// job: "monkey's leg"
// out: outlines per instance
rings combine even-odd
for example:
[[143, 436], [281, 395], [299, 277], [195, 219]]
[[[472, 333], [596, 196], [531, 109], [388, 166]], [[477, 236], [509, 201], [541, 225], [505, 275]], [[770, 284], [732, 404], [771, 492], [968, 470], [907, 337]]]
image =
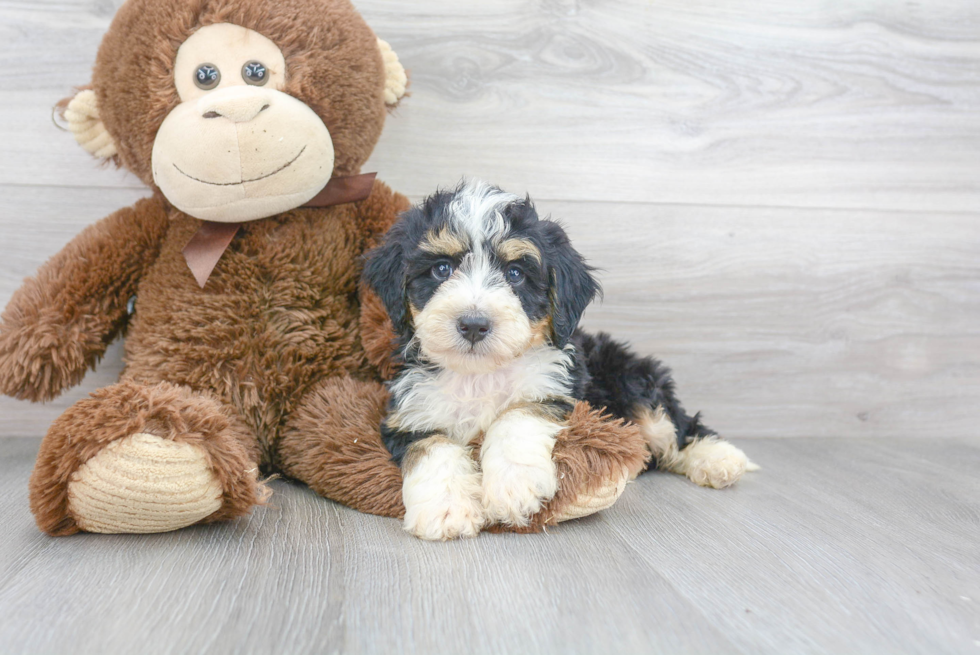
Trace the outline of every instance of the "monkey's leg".
[[185, 387], [164, 383], [148, 386], [126, 380], [97, 391], [71, 407], [53, 423], [43, 441], [30, 482], [30, 504], [39, 528], [52, 535], [68, 535], [80, 531], [111, 533], [145, 533], [171, 531], [196, 523], [225, 520], [243, 515], [267, 497], [267, 488], [258, 481], [258, 448], [255, 438], [233, 411], [210, 396], [198, 394]]
[[402, 500], [402, 476], [399, 468], [382, 442], [380, 427], [389, 395], [381, 383], [360, 381], [347, 377], [336, 377], [322, 380], [303, 398], [289, 419], [277, 444], [277, 464], [284, 473], [305, 483], [319, 494], [362, 512], [397, 518], [403, 518], [405, 511]]
[[[278, 462], [284, 473], [305, 483], [318, 493], [363, 512], [402, 519], [406, 513], [402, 497], [403, 482], [401, 472], [382, 442], [380, 428], [389, 395], [380, 383], [356, 381], [349, 378], [332, 378], [323, 381], [306, 396], [288, 422], [278, 445]], [[493, 531], [506, 530], [533, 532], [562, 521], [583, 517], [610, 507], [621, 495], [627, 481], [640, 473], [650, 456], [638, 426], [609, 417], [580, 401], [567, 419], [567, 428], [558, 433], [552, 453], [558, 479], [558, 492], [523, 526], [493, 526]], [[481, 450], [473, 447], [474, 455]]]

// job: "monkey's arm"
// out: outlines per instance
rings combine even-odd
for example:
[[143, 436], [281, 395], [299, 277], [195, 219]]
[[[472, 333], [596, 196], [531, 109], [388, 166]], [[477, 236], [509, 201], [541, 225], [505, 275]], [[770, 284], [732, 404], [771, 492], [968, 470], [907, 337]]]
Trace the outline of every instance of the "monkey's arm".
[[144, 273], [157, 257], [167, 226], [167, 218], [161, 199], [142, 199], [132, 207], [120, 210], [85, 229], [45, 264], [15, 292], [0, 318], [0, 393], [35, 402], [49, 400], [82, 380], [88, 368], [93, 368], [111, 342], [120, 334], [128, 318], [127, 305]]
[[370, 196], [358, 204], [356, 212], [358, 225], [364, 237], [364, 248], [365, 252], [376, 245], [380, 238], [397, 219], [399, 215], [411, 207], [410, 201], [403, 195], [392, 190], [383, 182], [376, 180]]

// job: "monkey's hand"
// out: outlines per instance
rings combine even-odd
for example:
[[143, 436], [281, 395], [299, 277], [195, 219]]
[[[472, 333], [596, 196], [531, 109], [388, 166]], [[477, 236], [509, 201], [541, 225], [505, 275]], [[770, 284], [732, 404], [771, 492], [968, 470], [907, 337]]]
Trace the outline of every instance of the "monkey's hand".
[[161, 200], [153, 198], [141, 200], [134, 207], [123, 209], [88, 227], [45, 264], [15, 292], [0, 318], [0, 393], [36, 402], [50, 400], [66, 389], [79, 383], [89, 368], [93, 368], [108, 346], [121, 331], [128, 317], [127, 304], [144, 272], [157, 257], [167, 225], [167, 217]]

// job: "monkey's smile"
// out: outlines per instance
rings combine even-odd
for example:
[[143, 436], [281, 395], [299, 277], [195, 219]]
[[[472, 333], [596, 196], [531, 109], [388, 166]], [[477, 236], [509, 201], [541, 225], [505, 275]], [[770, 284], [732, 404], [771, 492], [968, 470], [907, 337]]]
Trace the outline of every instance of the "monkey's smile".
[[307, 146], [303, 146], [299, 153], [286, 163], [270, 173], [254, 178], [246, 180], [244, 179], [238, 182], [222, 183], [211, 182], [197, 178], [184, 172], [174, 162], [173, 166], [179, 173], [190, 179], [206, 184], [216, 186], [234, 186], [257, 181], [268, 178], [284, 170], [290, 166], [302, 155]]

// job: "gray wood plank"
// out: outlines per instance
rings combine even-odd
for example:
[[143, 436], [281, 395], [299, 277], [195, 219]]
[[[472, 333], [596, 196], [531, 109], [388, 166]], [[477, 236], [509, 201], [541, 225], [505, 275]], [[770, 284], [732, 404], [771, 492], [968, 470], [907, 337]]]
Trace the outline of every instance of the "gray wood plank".
[[11, 538], [0, 541], [0, 648], [5, 652], [211, 652], [474, 653], [511, 652], [974, 653], [979, 639], [980, 555], [975, 546], [980, 538], [980, 442], [973, 440], [757, 439], [748, 445], [763, 469], [726, 491], [703, 490], [676, 476], [653, 473], [638, 478], [610, 511], [536, 535], [482, 535], [474, 540], [436, 544], [417, 541], [401, 531], [396, 521], [357, 513], [315, 496], [301, 485], [278, 480], [273, 504], [238, 522], [149, 536], [83, 535], [55, 540], [36, 534], [23, 494], [37, 440], [0, 439], [0, 515]]
[[969, 652], [978, 636], [980, 551], [975, 548], [980, 534], [980, 484], [976, 478], [980, 457], [977, 441], [884, 440], [876, 441], [824, 439], [767, 440], [758, 441], [752, 455], [764, 468], [733, 494], [713, 494], [681, 499], [664, 489], [684, 481], [662, 480], [659, 491], [668, 498], [651, 510], [652, 496], [630, 493], [616, 509], [625, 519], [613, 528], [617, 535], [633, 544], [647, 561], [656, 563], [679, 592], [717, 620], [716, 625], [745, 652], [823, 652], [928, 653]]
[[[0, 606], [4, 620], [0, 629], [0, 648], [3, 652], [152, 653], [211, 653], [240, 652], [243, 645], [255, 652], [336, 652], [342, 637], [340, 603], [342, 596], [339, 553], [340, 540], [328, 501], [311, 503], [306, 493], [278, 493], [274, 507], [258, 510], [252, 517], [217, 526], [202, 526], [160, 535], [82, 535], [69, 539], [54, 539], [38, 534], [24, 502], [2, 509], [16, 539], [3, 545], [4, 562], [13, 557], [0, 578]], [[25, 490], [31, 455], [36, 449], [36, 440], [7, 439], [0, 444], [5, 480], [10, 476]]]
[[[526, 185], [543, 198], [874, 208], [975, 210], [977, 186], [971, 172], [980, 160], [976, 108], [980, 102], [980, 44], [976, 39], [980, 18], [971, 2], [943, 2], [937, 16], [909, 3], [656, 2], [503, 2], [478, 9], [479, 33], [472, 34], [473, 8], [446, 0], [405, 15], [402, 7], [371, 15], [376, 30], [390, 39], [415, 73], [416, 93], [377, 150], [379, 163], [397, 157], [392, 179], [400, 188], [421, 192], [460, 172], [494, 179], [505, 185]], [[415, 28], [433, 22], [422, 39]], [[425, 127], [434, 118], [438, 139]]]
[[[600, 270], [606, 298], [586, 312], [585, 328], [604, 330], [633, 343], [638, 351], [661, 356], [674, 370], [688, 408], [704, 411], [708, 424], [735, 437], [782, 436], [924, 436], [932, 438], [973, 436], [980, 413], [980, 296], [973, 292], [980, 275], [980, 214], [887, 212], [541, 201], [538, 209], [566, 223], [575, 244]], [[35, 218], [36, 228], [11, 230], [0, 244], [0, 305], [5, 304], [22, 280], [86, 224], [140, 197], [138, 190], [52, 188], [39, 197], [32, 188], [0, 186], [7, 208]], [[39, 437], [65, 408], [91, 391], [114, 381], [121, 368], [121, 349], [117, 344], [83, 384], [52, 403], [37, 406], [0, 397], [0, 435]]]
[[[352, 652], [492, 652], [515, 653], [571, 652], [672, 652], [713, 653], [733, 651], [733, 644], [697, 606], [679, 597], [655, 566], [645, 563], [627, 543], [585, 538], [556, 530], [529, 543], [526, 535], [485, 535], [481, 539], [456, 542], [434, 549], [392, 529], [391, 523], [365, 522], [354, 514], [341, 524], [345, 542], [347, 586], [344, 615], [349, 619], [346, 647]], [[676, 616], [686, 630], [666, 630], [658, 617]], [[593, 531], [603, 531], [601, 522], [585, 521]], [[401, 635], [394, 644], [380, 635]]]
[[[943, 0], [926, 5], [865, 0], [859, 3], [707, 2], [646, 2], [642, 0], [537, 3], [526, 0], [497, 0], [476, 6], [441, 0], [404, 6], [375, 0], [361, 0], [357, 5], [379, 34], [392, 42], [413, 75], [412, 95], [395, 113], [370, 165], [402, 191], [419, 196], [464, 174], [483, 177], [551, 199], [971, 211], [979, 205], [975, 170], [980, 160], [980, 17], [970, 0]], [[97, 44], [119, 0], [37, 3], [0, 1], [0, 37], [6, 45], [0, 59], [9, 72], [0, 83], [9, 100], [0, 111], [0, 183], [134, 186], [133, 178], [107, 175], [87, 163], [66, 135], [54, 131], [49, 119], [51, 105], [87, 79]]]
[[0, 541], [0, 590], [18, 572], [39, 553], [46, 549], [51, 541], [36, 529], [29, 509], [27, 484], [39, 443], [38, 439], [0, 439], [0, 514], [5, 522], [3, 537]]
[[640, 352], [659, 355], [673, 368], [687, 407], [704, 411], [708, 424], [731, 436], [973, 436], [980, 413], [980, 297], [971, 291], [980, 277], [980, 215], [668, 206], [544, 202], [540, 209], [567, 222], [573, 241], [597, 267], [606, 292], [602, 302], [589, 308], [582, 325], [632, 341]]

